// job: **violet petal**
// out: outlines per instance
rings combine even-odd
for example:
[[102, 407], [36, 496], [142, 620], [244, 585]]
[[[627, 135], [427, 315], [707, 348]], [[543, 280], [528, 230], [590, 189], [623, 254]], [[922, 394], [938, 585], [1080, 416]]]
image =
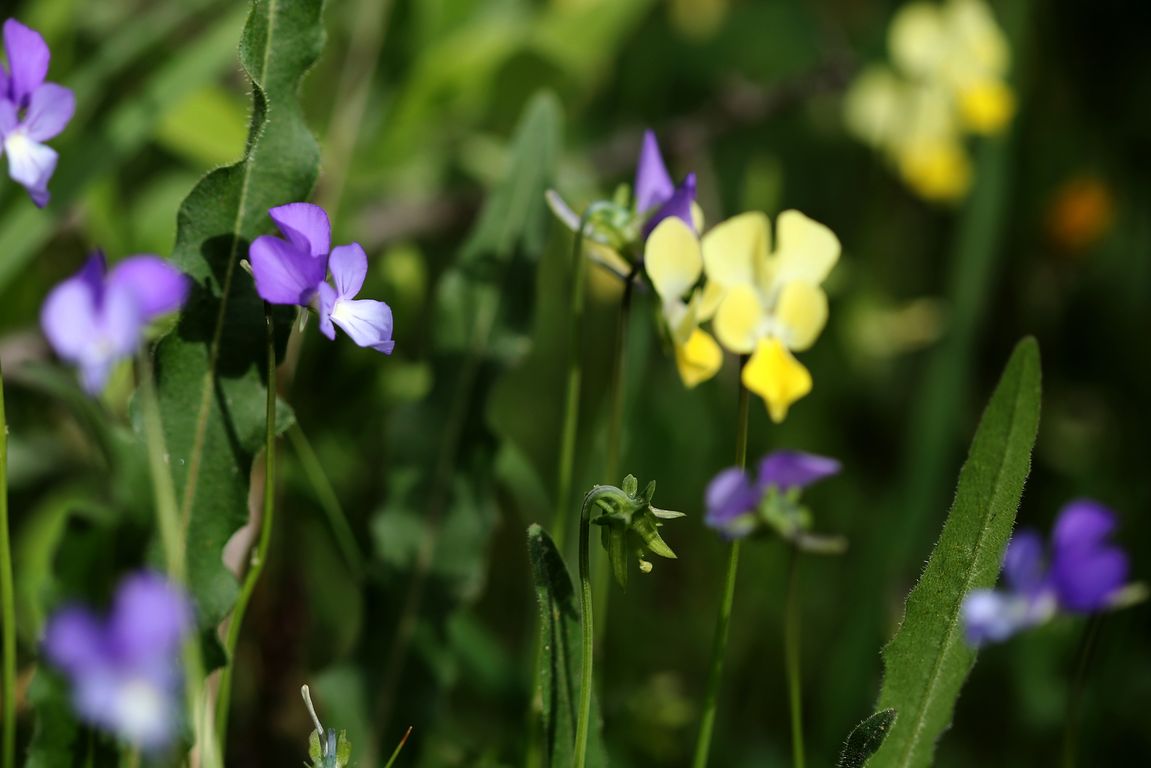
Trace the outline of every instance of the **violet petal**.
[[646, 215], [669, 199], [674, 191], [674, 185], [662, 157], [654, 131], [646, 130], [636, 168], [635, 189], [636, 212]]
[[186, 300], [190, 289], [189, 279], [179, 269], [157, 256], [144, 254], [128, 257], [114, 266], [108, 277], [109, 285], [122, 285], [128, 288], [136, 299], [143, 321], [147, 322], [161, 315], [179, 310]]
[[266, 301], [273, 304], [298, 305], [307, 306], [326, 276], [327, 266], [327, 255], [316, 256], [292, 243], [273, 236], [260, 236], [252, 243], [249, 250], [249, 257], [258, 294]]
[[269, 214], [286, 237], [299, 248], [308, 252], [313, 256], [327, 256], [330, 246], [330, 223], [326, 212], [318, 206], [308, 203], [299, 202], [288, 204], [270, 209]]
[[329, 260], [328, 267], [332, 275], [337, 293], [340, 298], [350, 298], [356, 296], [362, 288], [367, 272], [367, 257], [361, 246], [357, 242], [349, 245], [338, 246], [332, 250]]
[[705, 524], [715, 528], [721, 528], [732, 520], [753, 510], [759, 502], [760, 496], [752, 486], [745, 471], [733, 466], [718, 473], [709, 484], [705, 494], [706, 508]]
[[43, 83], [48, 71], [50, 56], [49, 49], [39, 33], [13, 19], [8, 19], [3, 26], [4, 43], [8, 61], [9, 73], [9, 95], [20, 106], [27, 106], [27, 101], [33, 92]]
[[796, 488], [804, 488], [825, 478], [840, 473], [841, 463], [834, 459], [804, 452], [785, 450], [780, 450], [767, 455], [760, 463], [757, 483], [761, 491], [772, 485], [784, 491]]
[[1044, 588], [1047, 578], [1043, 539], [1038, 532], [1032, 530], [1024, 529], [1015, 533], [1010, 540], [1004, 557], [1003, 572], [1006, 581], [1013, 591], [1028, 594], [1033, 594]]
[[32, 93], [29, 106], [23, 124], [26, 135], [31, 139], [38, 142], [44, 142], [58, 135], [66, 126], [73, 116], [75, 108], [75, 99], [72, 90], [54, 83], [44, 83]]

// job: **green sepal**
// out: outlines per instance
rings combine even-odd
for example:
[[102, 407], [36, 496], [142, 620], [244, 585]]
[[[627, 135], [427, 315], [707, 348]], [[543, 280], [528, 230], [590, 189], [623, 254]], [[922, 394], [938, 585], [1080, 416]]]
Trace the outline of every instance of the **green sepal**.
[[350, 740], [348, 739], [346, 730], [340, 730], [337, 742], [335, 760], [337, 768], [344, 768], [349, 765], [352, 750]]
[[654, 554], [669, 559], [676, 559], [676, 555], [661, 537], [658, 532], [654, 516], [644, 515], [633, 523], [632, 529], [639, 537], [646, 548]]
[[602, 528], [602, 542], [608, 554], [614, 577], [621, 588], [626, 590], [629, 576], [628, 565], [628, 549], [626, 545], [627, 531], [616, 526], [606, 525]]
[[313, 730], [310, 735], [309, 740], [309, 745], [308, 754], [314, 766], [322, 766], [323, 757], [319, 731]]

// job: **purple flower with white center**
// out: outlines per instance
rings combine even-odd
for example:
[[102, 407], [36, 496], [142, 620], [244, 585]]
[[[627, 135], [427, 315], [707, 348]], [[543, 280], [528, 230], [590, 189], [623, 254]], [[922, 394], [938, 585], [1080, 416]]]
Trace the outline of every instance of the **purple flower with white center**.
[[654, 131], [646, 130], [636, 169], [634, 191], [636, 212], [645, 220], [643, 234], [645, 239], [662, 220], [671, 217], [678, 217], [694, 230], [694, 221], [692, 209], [696, 193], [696, 178], [694, 173], [688, 174], [680, 185], [676, 186], [673, 182], [664, 162]]
[[[761, 515], [761, 508], [768, 499], [797, 498], [799, 491], [823, 479], [837, 474], [841, 468], [840, 463], [833, 459], [804, 452], [783, 450], [770, 453], [761, 460], [754, 482], [744, 470], [734, 467], [723, 470], [709, 484], [706, 494], [706, 524], [730, 538], [741, 538], [753, 532], [766, 523], [781, 528], [789, 528], [784, 522], [799, 523], [799, 519], [787, 521], [775, 519], [773, 515]], [[796, 507], [795, 512], [800, 511], [793, 502], [790, 507]]]
[[[339, 326], [360, 346], [391, 354], [394, 348], [392, 337], [393, 319], [391, 309], [386, 303], [368, 299], [356, 299], [367, 273], [367, 255], [358, 243], [330, 248], [330, 222], [322, 208], [308, 203], [291, 203], [268, 211], [285, 237], [260, 236], [250, 246], [249, 259], [259, 295], [270, 304], [293, 305], [315, 309], [319, 316], [321, 332], [330, 339], [335, 339], [335, 326]], [[325, 281], [330, 269], [336, 287]]]
[[319, 285], [319, 319], [321, 332], [330, 339], [335, 339], [334, 323], [344, 330], [357, 345], [389, 354], [393, 351], [392, 328], [393, 324], [392, 311], [386, 303], [368, 299], [355, 299], [363, 284], [367, 271], [367, 257], [360, 244], [354, 244], [333, 248], [328, 265], [335, 284], [335, 289], [325, 281]]
[[1003, 574], [1008, 590], [974, 590], [964, 599], [963, 612], [967, 641], [974, 646], [1001, 641], [1024, 629], [1044, 623], [1059, 612], [1079, 614], [1093, 613], [1110, 607], [1117, 593], [1126, 585], [1129, 567], [1127, 555], [1109, 541], [1117, 523], [1115, 513], [1095, 500], [1082, 499], [1067, 503], [1058, 516], [1051, 539], [1049, 558], [1040, 535], [1032, 530], [1022, 530], [1012, 537], [1004, 557]]
[[102, 618], [83, 606], [71, 605], [57, 610], [47, 622], [42, 648], [47, 659], [64, 674], [71, 684], [73, 709], [81, 720], [112, 733], [138, 748], [150, 751], [162, 750], [175, 736], [180, 716], [181, 667], [180, 658], [182, 645], [194, 627], [192, 606], [183, 592], [158, 573], [144, 572], [127, 577], [119, 586], [110, 613]]
[[40, 34], [10, 18], [3, 25], [4, 45], [8, 67], [0, 69], [0, 138], [2, 149], [7, 155], [11, 178], [24, 186], [37, 207], [45, 207], [50, 197], [47, 186], [56, 166], [58, 154], [43, 143], [53, 138], [63, 130], [74, 114], [75, 102], [72, 91], [55, 83], [45, 82], [50, 58], [49, 49]]
[[107, 272], [104, 254], [97, 250], [90, 257], [80, 272], [57, 285], [49, 294], [41, 310], [41, 327], [46, 338], [61, 358], [79, 367], [83, 385], [90, 394], [97, 394], [102, 390], [113, 367], [120, 361], [132, 356], [142, 342], [145, 328], [155, 318], [179, 309], [186, 300], [190, 286], [187, 276], [155, 255], [129, 256]]

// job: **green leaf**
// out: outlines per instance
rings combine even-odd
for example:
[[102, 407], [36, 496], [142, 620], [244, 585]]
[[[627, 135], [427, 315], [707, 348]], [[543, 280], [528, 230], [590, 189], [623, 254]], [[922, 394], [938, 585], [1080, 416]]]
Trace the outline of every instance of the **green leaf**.
[[896, 718], [896, 710], [888, 708], [874, 713], [854, 728], [846, 740], [837, 768], [861, 768], [870, 756], [880, 748]]
[[961, 615], [962, 600], [972, 589], [991, 588], [996, 581], [1030, 467], [1030, 457], [1037, 433], [1040, 409], [1040, 366], [1038, 344], [1029, 337], [1018, 344], [984, 413], [960, 476], [956, 496], [941, 536], [920, 579], [907, 598], [903, 623], [884, 651], [885, 675], [878, 708], [895, 708], [900, 714], [885, 742], [869, 764], [872, 768], [928, 766], [932, 761], [936, 740], [949, 727], [956, 700], [975, 660], [975, 651], [964, 642]]
[[[528, 528], [528, 548], [533, 580], [540, 612], [540, 647], [538, 675], [548, 766], [568, 766], [572, 760], [577, 723], [581, 663], [580, 652], [580, 612], [575, 592], [566, 567], [550, 536], [537, 524]], [[589, 766], [607, 765], [600, 732], [600, 714], [593, 694], [590, 732], [587, 757]]]
[[[321, 20], [322, 0], [255, 0], [240, 42], [240, 62], [252, 82], [253, 110], [246, 152], [241, 162], [209, 173], [193, 190], [180, 209], [174, 261], [196, 284], [176, 332], [163, 339], [156, 353], [156, 372], [167, 443], [187, 530], [189, 581], [204, 629], [214, 627], [232, 607], [238, 587], [222, 563], [220, 554], [228, 538], [248, 519], [248, 480], [253, 454], [262, 446], [264, 425], [266, 328], [263, 307], [250, 277], [239, 267], [252, 239], [270, 230], [269, 207], [308, 199], [318, 172], [319, 150], [302, 117], [297, 95], [302, 78], [321, 52], [324, 36]], [[280, 416], [277, 426], [287, 428], [290, 417]], [[292, 318], [278, 316], [284, 331]]]
[[514, 149], [504, 181], [494, 189], [485, 206], [460, 259], [466, 266], [480, 257], [487, 256], [506, 263], [515, 252], [517, 243], [522, 243], [523, 253], [537, 255], [543, 247], [548, 224], [544, 194], [551, 181], [559, 150], [561, 131], [561, 110], [556, 96], [545, 92], [532, 99], [518, 125], [513, 142]]

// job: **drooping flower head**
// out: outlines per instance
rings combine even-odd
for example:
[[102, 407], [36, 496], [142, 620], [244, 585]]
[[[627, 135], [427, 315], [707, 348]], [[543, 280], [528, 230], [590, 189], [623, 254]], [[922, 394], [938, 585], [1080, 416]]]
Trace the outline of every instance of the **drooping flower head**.
[[10, 177], [26, 188], [34, 203], [39, 207], [46, 205], [50, 198], [47, 185], [56, 167], [57, 153], [43, 143], [58, 135], [71, 119], [76, 104], [71, 90], [54, 83], [45, 82], [50, 58], [50, 51], [39, 33], [9, 18], [3, 25], [4, 47], [8, 65], [0, 70], [0, 139], [8, 159]]
[[1129, 565], [1127, 555], [1109, 540], [1116, 526], [1116, 514], [1098, 502], [1082, 499], [1068, 503], [1059, 513], [1047, 552], [1040, 534], [1031, 530], [1021, 530], [1012, 537], [1005, 554], [1003, 568], [1007, 590], [974, 590], [965, 599], [963, 610], [967, 641], [974, 646], [1001, 641], [1024, 629], [1044, 623], [1060, 612], [1076, 614], [1094, 613], [1111, 607], [1116, 596], [1127, 583]]
[[[270, 304], [291, 305], [314, 309], [318, 313], [321, 332], [331, 340], [335, 337], [334, 325], [342, 328], [357, 345], [389, 354], [395, 349], [392, 337], [393, 319], [390, 307], [385, 302], [354, 298], [362, 287], [367, 271], [367, 257], [359, 243], [330, 247], [330, 219], [320, 206], [300, 202], [272, 208], [269, 213], [284, 237], [266, 235], [257, 238], [250, 246], [249, 259], [258, 294]], [[335, 287], [325, 281], [330, 269]]]
[[811, 514], [799, 504], [800, 493], [806, 488], [841, 471], [841, 465], [837, 460], [805, 452], [782, 450], [767, 455], [761, 461], [754, 479], [744, 470], [734, 466], [723, 470], [714, 477], [706, 491], [706, 524], [729, 538], [742, 538], [762, 530], [774, 530], [784, 538], [813, 551], [831, 551], [841, 547], [841, 541], [816, 536], [810, 533]]
[[61, 358], [79, 367], [83, 385], [89, 393], [95, 394], [102, 390], [113, 367], [136, 352], [143, 339], [144, 330], [151, 321], [183, 306], [189, 292], [189, 281], [180, 271], [157, 256], [139, 255], [126, 258], [108, 271], [103, 252], [95, 251], [77, 274], [60, 283], [49, 294], [41, 310], [41, 327], [50, 344]]
[[182, 591], [155, 572], [142, 572], [126, 578], [119, 586], [109, 615], [100, 617], [84, 606], [72, 605], [61, 608], [47, 621], [42, 650], [50, 663], [61, 671], [71, 684], [73, 708], [80, 719], [110, 733], [139, 748], [150, 751], [164, 749], [174, 738], [180, 721], [181, 647], [194, 626], [192, 606]]

